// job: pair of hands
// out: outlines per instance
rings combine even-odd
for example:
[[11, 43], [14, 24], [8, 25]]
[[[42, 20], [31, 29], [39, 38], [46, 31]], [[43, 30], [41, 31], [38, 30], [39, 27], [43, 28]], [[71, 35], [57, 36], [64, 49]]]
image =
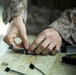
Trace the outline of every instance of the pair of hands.
[[[49, 53], [54, 55], [57, 54], [60, 48], [62, 43], [62, 39], [59, 34], [55, 29], [51, 28], [46, 29], [39, 34], [38, 35], [32, 44], [30, 46], [30, 43], [27, 37], [26, 30], [26, 28], [23, 22], [22, 17], [18, 16], [19, 17], [14, 17], [9, 26], [6, 34], [3, 40], [4, 40], [4, 43], [5, 41], [8, 45], [12, 44], [15, 46], [13, 47], [21, 48], [22, 47], [28, 50], [28, 53], [32, 53], [33, 50], [35, 53], [35, 54], [39, 54], [42, 53], [44, 55], [49, 54]], [[17, 37], [21, 38], [22, 42], [18, 44], [16, 43], [14, 38]], [[12, 50], [17, 51], [15, 49]], [[37, 47], [39, 48], [36, 48]]]

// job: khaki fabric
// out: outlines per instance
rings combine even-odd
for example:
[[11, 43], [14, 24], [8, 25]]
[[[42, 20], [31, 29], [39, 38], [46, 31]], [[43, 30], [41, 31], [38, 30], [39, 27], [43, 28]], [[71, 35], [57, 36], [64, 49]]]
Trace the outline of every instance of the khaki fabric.
[[3, 8], [4, 8], [3, 15], [3, 22], [6, 24], [12, 20], [14, 18], [12, 17], [18, 16], [22, 16], [23, 19], [26, 24], [27, 14], [27, 0], [2, 0]]
[[[63, 39], [69, 43], [73, 45], [76, 45], [76, 8], [72, 9], [69, 9], [64, 12], [63, 13], [60, 17], [61, 18], [59, 18], [51, 24], [49, 25], [44, 26], [47, 27], [45, 28], [50, 27], [56, 29], [60, 34]], [[14, 18], [12, 17], [18, 16], [22, 16], [24, 22], [26, 25], [27, 13], [27, 0], [2, 0], [3, 6], [4, 7], [3, 18], [4, 23], [6, 24], [12, 20]], [[33, 30], [30, 28], [30, 29], [28, 28], [29, 30]], [[36, 26], [35, 24], [34, 28]], [[32, 25], [31, 26], [32, 28]]]
[[63, 38], [64, 40], [73, 45], [76, 45], [76, 8], [72, 9], [68, 9], [64, 11], [60, 18], [55, 21], [51, 24], [50, 23], [49, 27], [55, 28], [60, 34]]

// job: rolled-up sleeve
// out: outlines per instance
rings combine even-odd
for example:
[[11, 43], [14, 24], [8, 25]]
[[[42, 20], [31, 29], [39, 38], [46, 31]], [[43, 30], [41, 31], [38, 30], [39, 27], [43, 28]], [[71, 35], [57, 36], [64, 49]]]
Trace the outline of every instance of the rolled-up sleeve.
[[72, 45], [76, 45], [76, 8], [72, 9], [69, 9], [63, 12], [60, 18], [59, 18], [51, 24], [47, 27], [51, 27], [55, 29], [59, 32], [61, 36], [64, 40]]
[[26, 23], [27, 15], [27, 0], [2, 0], [3, 8], [4, 8], [3, 13], [3, 22], [6, 24], [12, 20], [14, 16], [15, 17], [18, 16], [22, 16], [24, 23]]

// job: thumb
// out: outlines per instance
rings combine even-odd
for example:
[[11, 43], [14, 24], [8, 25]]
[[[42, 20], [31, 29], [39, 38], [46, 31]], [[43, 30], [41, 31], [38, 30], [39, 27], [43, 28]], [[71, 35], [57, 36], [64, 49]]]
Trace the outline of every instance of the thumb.
[[25, 48], [28, 49], [30, 45], [29, 41], [27, 37], [27, 34], [24, 34], [20, 36], [20, 37]]

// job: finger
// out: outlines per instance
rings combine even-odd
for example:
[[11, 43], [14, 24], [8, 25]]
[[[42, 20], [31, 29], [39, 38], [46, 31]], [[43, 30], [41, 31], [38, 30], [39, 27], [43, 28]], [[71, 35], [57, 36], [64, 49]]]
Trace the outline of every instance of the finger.
[[24, 46], [22, 42], [21, 42], [18, 44], [16, 45], [20, 47], [20, 48], [24, 48]]
[[43, 42], [44, 38], [45, 39], [44, 35], [41, 35], [37, 37], [28, 50], [29, 54], [30, 53], [35, 50], [40, 43]]
[[29, 41], [27, 37], [27, 35], [22, 33], [20, 36], [20, 37], [25, 48], [28, 49], [30, 45]]
[[36, 54], [39, 54], [46, 49], [46, 48], [50, 42], [48, 39], [46, 39], [42, 42], [41, 46], [40, 44], [39, 46], [35, 51]]
[[14, 38], [7, 36], [6, 35], [3, 39], [3, 41], [9, 45], [12, 43], [15, 47], [16, 44], [14, 40]]
[[50, 42], [52, 43], [48, 44], [48, 47], [41, 53], [44, 55], [45, 55], [51, 52], [55, 46], [55, 43]]
[[[3, 37], [5, 38], [3, 39], [5, 43], [7, 43], [9, 46], [11, 44], [15, 47], [17, 47], [17, 43], [15, 41], [13, 37], [5, 36], [7, 37]], [[15, 49], [12, 50], [17, 51]]]
[[60, 47], [60, 45], [56, 45], [53, 51], [52, 50], [52, 55], [56, 55], [59, 51]]

